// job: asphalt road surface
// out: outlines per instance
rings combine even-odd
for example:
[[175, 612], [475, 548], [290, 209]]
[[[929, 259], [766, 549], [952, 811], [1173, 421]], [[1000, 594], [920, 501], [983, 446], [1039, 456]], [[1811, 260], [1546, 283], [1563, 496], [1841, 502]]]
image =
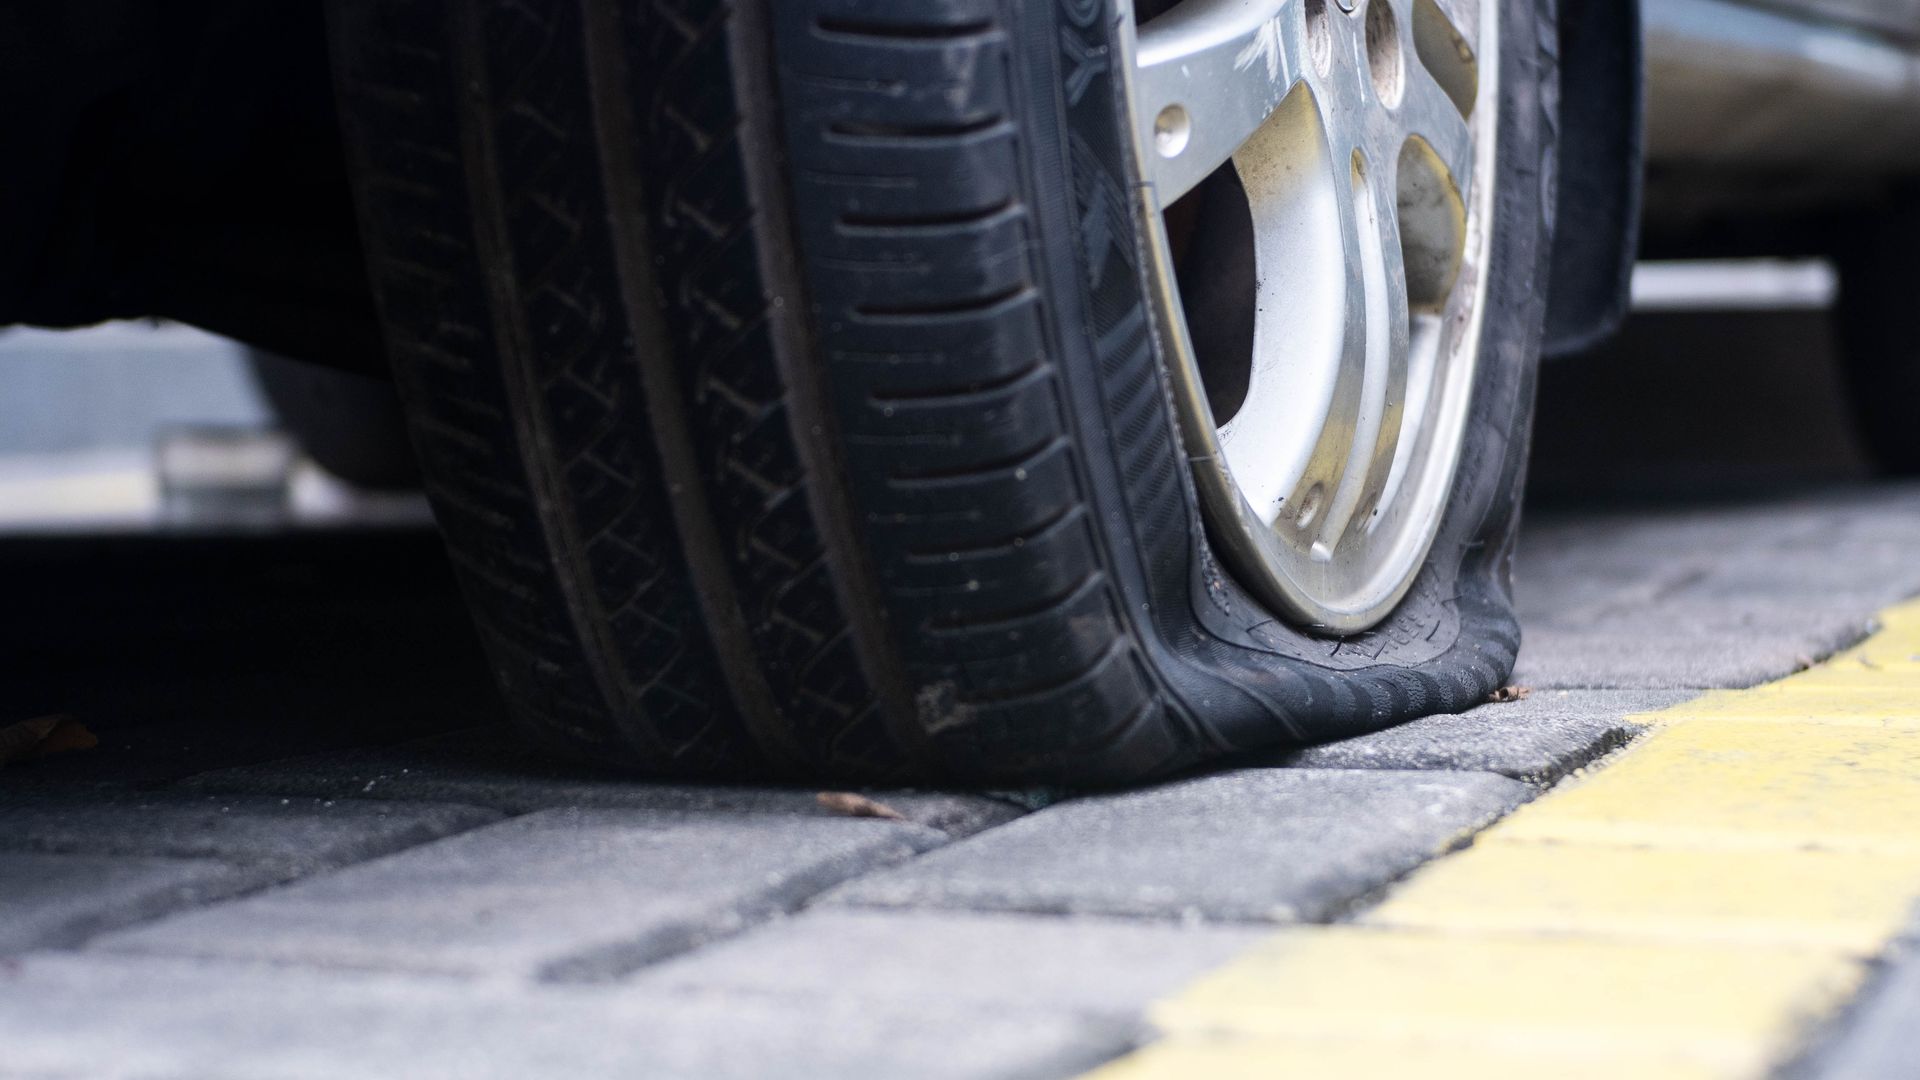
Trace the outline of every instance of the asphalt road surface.
[[[1606, 363], [1548, 373], [1537, 491], [1518, 562], [1524, 698], [1123, 794], [864, 792], [656, 785], [569, 770], [528, 758], [501, 730], [497, 704], [432, 536], [408, 530], [219, 539], [139, 536], [0, 539], [0, 723], [61, 711], [99, 735], [99, 747], [0, 769], [0, 1077], [1069, 1076], [1118, 1060], [1159, 1037], [1162, 1001], [1290, 928], [1360, 922], [1409, 875], [1585, 768], [1642, 743], [1649, 715], [1716, 689], [1770, 684], [1861, 641], [1884, 609], [1920, 592], [1920, 485], [1870, 481], [1843, 428], [1815, 322], [1760, 329], [1773, 340], [1802, 333], [1814, 359], [1778, 348], [1765, 363], [1680, 318], [1640, 326]], [[1900, 937], [1873, 946], [1868, 980], [1838, 1007], [1757, 1029], [1755, 1056], [1660, 1058], [1673, 1075], [1911, 1076], [1920, 1041], [1900, 1018], [1920, 1011], [1920, 968]], [[1573, 1062], [1619, 1038], [1598, 1018], [1554, 1029]], [[1405, 1075], [1423, 1075], [1417, 1041], [1399, 1053]], [[1579, 970], [1534, 973], [1546, 985]]]

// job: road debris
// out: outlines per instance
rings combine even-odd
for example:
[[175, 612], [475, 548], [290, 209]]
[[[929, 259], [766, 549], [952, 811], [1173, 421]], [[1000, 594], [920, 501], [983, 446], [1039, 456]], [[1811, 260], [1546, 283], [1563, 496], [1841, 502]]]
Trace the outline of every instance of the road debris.
[[0, 728], [0, 765], [71, 751], [91, 749], [98, 745], [98, 738], [69, 714], [49, 714], [16, 722]]
[[854, 792], [821, 791], [816, 797], [818, 804], [830, 811], [855, 817], [862, 817], [901, 821], [907, 820], [904, 815], [884, 804], [868, 797]]

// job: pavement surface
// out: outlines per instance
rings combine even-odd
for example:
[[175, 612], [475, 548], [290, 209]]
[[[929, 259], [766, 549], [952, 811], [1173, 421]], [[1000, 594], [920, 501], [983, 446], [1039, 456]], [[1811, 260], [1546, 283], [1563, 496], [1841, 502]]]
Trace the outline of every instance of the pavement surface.
[[[1920, 616], [1899, 604], [1920, 592], [1920, 485], [1864, 483], [1828, 375], [1787, 348], [1754, 358], [1684, 319], [1632, 331], [1607, 363], [1550, 369], [1543, 393], [1540, 474], [1515, 576], [1527, 636], [1516, 678], [1527, 697], [1127, 793], [869, 791], [861, 802], [801, 789], [646, 784], [542, 763], [509, 736], [435, 538], [419, 530], [0, 536], [0, 722], [66, 712], [100, 736], [99, 747], [0, 768], [0, 1077], [7, 1078], [1047, 1076], [1562, 1076], [1855, 1078], [1920, 1076], [1920, 953], [1908, 911], [1920, 888]], [[1796, 415], [1791, 439], [1767, 423], [1703, 425], [1696, 406], [1715, 385], [1740, 390], [1725, 416]], [[1805, 343], [1821, 333], [1804, 319], [1754, 332]], [[1676, 364], [1647, 342], [1698, 349]]]
[[[1481, 977], [1455, 970], [1460, 953], [1381, 957], [1347, 940], [1403, 910], [1454, 910], [1438, 938], [1471, 934], [1458, 910], [1513, 913], [1488, 900], [1542, 889], [1471, 871], [1444, 902], [1400, 899], [1434, 868], [1502, 849], [1492, 838], [1536, 819], [1580, 769], [1605, 779], [1659, 739], [1644, 733], [1709, 690], [1770, 684], [1866, 639], [1883, 610], [1920, 591], [1920, 486], [1864, 485], [1748, 501], [1537, 514], [1526, 532], [1517, 576], [1528, 635], [1518, 676], [1528, 697], [1138, 791], [1117, 794], [865, 792], [899, 819], [837, 813], [812, 790], [643, 784], [531, 761], [505, 733], [431, 536], [409, 532], [195, 542], [135, 537], [0, 543], [16, 606], [0, 641], [20, 715], [64, 710], [97, 730], [100, 747], [0, 770], [0, 1077], [550, 1076], [1072, 1075], [1118, 1060], [1121, 1073], [1195, 1076], [1276, 1060], [1220, 1057], [1219, 1031], [1240, 1022], [1192, 1005], [1228, 979], [1229, 999], [1324, 1021], [1338, 1011], [1315, 988], [1358, 989], [1364, 1019], [1417, 1009], [1410, 988]], [[1741, 983], [1778, 991], [1731, 1021], [1706, 1007], [1708, 1032], [1648, 1041], [1591, 995], [1542, 1021], [1567, 1046], [1665, 1048], [1649, 1061], [1680, 1075], [1755, 1075], [1787, 1067], [1838, 1076], [1910, 1075], [1920, 975], [1897, 934], [1875, 934], [1842, 917], [1833, 932], [1854, 962], [1728, 971], [1673, 955], [1630, 970], [1657, 973], [1666, 1001], [1717, 1001]], [[1467, 952], [1530, 987], [1612, 967], [1581, 953], [1475, 943]], [[1880, 922], [1920, 889], [1920, 868], [1876, 858]], [[1367, 1075], [1338, 1040], [1290, 1063], [1303, 1075]], [[1475, 1073], [1534, 1072], [1541, 1046], [1522, 1039]], [[1428, 1033], [1410, 1020], [1392, 1061], [1419, 1063]], [[1313, 936], [1305, 952], [1272, 953], [1288, 934]]]

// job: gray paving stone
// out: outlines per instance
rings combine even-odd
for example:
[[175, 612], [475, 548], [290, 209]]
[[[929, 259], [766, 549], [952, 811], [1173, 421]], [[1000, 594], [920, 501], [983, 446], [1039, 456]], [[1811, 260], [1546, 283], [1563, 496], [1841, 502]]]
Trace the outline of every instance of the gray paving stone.
[[1147, 921], [1037, 915], [893, 911], [820, 908], [645, 970], [635, 987], [670, 994], [692, 989], [778, 994], [800, 999], [842, 993], [880, 1002], [924, 1002], [930, 1008], [977, 1006], [1038, 1012], [1068, 1010], [1132, 1019], [1153, 1001], [1169, 994], [1272, 934], [1266, 928], [1181, 925]]
[[1512, 680], [1539, 689], [1616, 688], [1673, 689], [1741, 688], [1785, 677], [1861, 640], [1871, 631], [1871, 620], [1865, 616], [1810, 618], [1801, 628], [1672, 633], [1655, 624], [1637, 632], [1622, 627], [1565, 631], [1547, 625], [1529, 630]]
[[903, 859], [946, 839], [933, 829], [881, 820], [598, 810], [546, 811], [469, 832], [340, 871], [103, 938], [97, 947], [115, 950], [476, 976], [592, 978], [618, 973], [728, 934], [785, 909], [853, 875]]
[[70, 946], [98, 933], [153, 918], [179, 908], [227, 895], [254, 882], [253, 875], [213, 860], [16, 853], [0, 853], [0, 955], [32, 948]]
[[1530, 530], [1516, 572], [1516, 591], [1526, 632], [1516, 680], [1538, 687], [1688, 687], [1743, 686], [1778, 678], [1853, 642], [1869, 630], [1874, 612], [1903, 595], [1914, 572], [1910, 558], [1896, 575], [1890, 556], [1837, 558], [1824, 544], [1822, 522], [1812, 515], [1766, 515], [1743, 511], [1676, 523], [1637, 519], [1623, 525], [1581, 518], [1560, 529]]
[[1920, 592], [1920, 566], [1913, 557], [1912, 541], [1920, 532], [1918, 524], [1905, 541], [1850, 542], [1820, 551], [1817, 558], [1797, 558], [1787, 567], [1779, 557], [1722, 563], [1681, 589], [1677, 598], [1709, 605], [1768, 606], [1785, 611], [1816, 610], [1867, 613], [1906, 599]]
[[1631, 714], [1661, 709], [1693, 696], [1689, 691], [1652, 692], [1535, 690], [1526, 698], [1512, 703], [1484, 705], [1464, 713], [1432, 716], [1387, 730], [1286, 754], [1279, 763], [1290, 766], [1353, 769], [1456, 770], [1493, 772], [1537, 785], [1549, 783], [1624, 744], [1642, 728], [1624, 719]]
[[665, 1080], [741, 1080], [774, 1077], [914, 1077], [929, 1080], [1075, 1075], [1127, 1050], [1139, 1036], [1137, 1029], [1063, 1013], [879, 1003], [864, 997], [825, 996], [805, 1001], [749, 995], [681, 992], [671, 996], [614, 989], [490, 984], [127, 958], [81, 956], [36, 956], [0, 973], [0, 1076], [139, 1077], [143, 1080], [383, 1080], [531, 1080], [621, 1076]]
[[1588, 620], [1610, 614], [1631, 616], [1650, 610], [1711, 573], [1716, 563], [1702, 556], [1662, 557], [1649, 565], [1644, 555], [1621, 557], [1586, 551], [1526, 561], [1524, 553], [1516, 558], [1514, 577], [1516, 605], [1526, 631], [1542, 620]]
[[1920, 1014], [1920, 955], [1910, 938], [1887, 959], [1890, 965], [1807, 1067], [1789, 1074], [1823, 1080], [1910, 1080], [1920, 1072], [1920, 1027], [1915, 1026]]
[[[330, 798], [426, 799], [486, 806], [513, 813], [569, 807], [741, 812], [829, 817], [838, 815], [820, 805], [817, 788], [644, 783], [615, 775], [558, 766], [532, 755], [509, 731], [490, 728], [459, 732], [393, 747], [346, 751], [212, 772], [188, 779], [182, 786], [195, 790], [285, 794]], [[915, 791], [868, 792], [871, 797], [915, 823], [963, 837], [1020, 816], [1024, 809], [1006, 800], [976, 795]]]
[[1803, 529], [1777, 519], [1701, 518], [1685, 521], [1664, 519], [1638, 510], [1624, 516], [1584, 515], [1552, 522], [1530, 521], [1522, 536], [1515, 564], [1516, 598], [1524, 610], [1535, 610], [1544, 599], [1556, 608], [1604, 598], [1607, 592], [1639, 590], [1643, 600], [1654, 601], [1681, 590], [1721, 567], [1746, 562], [1772, 562], [1785, 571], [1791, 568], [1775, 556], [1784, 548], [1791, 551]]
[[[1917, 523], [1887, 531], [1887, 496], [1868, 492], [1835, 498], [1775, 500], [1740, 506], [1582, 515], [1530, 522], [1516, 560], [1516, 596], [1526, 634], [1515, 679], [1536, 687], [1701, 688], [1747, 686], [1779, 678], [1858, 640], [1869, 631], [1874, 613], [1920, 589], [1920, 568], [1909, 554]], [[1911, 488], [1889, 504], [1920, 507]]]
[[215, 796], [162, 793], [105, 793], [60, 797], [41, 790], [0, 797], [0, 850], [213, 859], [266, 868], [281, 877], [303, 875], [394, 851], [500, 819], [499, 812], [467, 806], [244, 796]]
[[1920, 535], [1920, 488], [1908, 485], [1729, 506], [1568, 516], [1530, 521], [1516, 563], [1516, 594], [1526, 635], [1516, 679], [1538, 687], [1700, 688], [1745, 686], [1780, 678], [1861, 638], [1878, 610], [1920, 592], [1920, 565], [1911, 556], [1913, 536]]
[[[1652, 631], [1667, 635], [1693, 634], [1714, 635], [1745, 633], [1783, 634], [1832, 625], [1864, 626], [1882, 608], [1900, 598], [1877, 587], [1870, 598], [1857, 590], [1853, 598], [1821, 596], [1817, 603], [1808, 596], [1754, 594], [1739, 583], [1720, 583], [1709, 578], [1679, 594], [1648, 602], [1616, 597], [1617, 602], [1595, 602], [1586, 609], [1536, 613], [1523, 627], [1528, 635], [1565, 631], [1625, 636]], [[1707, 590], [1724, 591], [1728, 595], [1714, 595]]]
[[852, 905], [1141, 916], [1226, 921], [1323, 920], [1530, 797], [1528, 785], [1489, 773], [1447, 773], [1376, 770], [1252, 769], [1130, 793], [1067, 801], [889, 871], [852, 882], [831, 894], [830, 901]]

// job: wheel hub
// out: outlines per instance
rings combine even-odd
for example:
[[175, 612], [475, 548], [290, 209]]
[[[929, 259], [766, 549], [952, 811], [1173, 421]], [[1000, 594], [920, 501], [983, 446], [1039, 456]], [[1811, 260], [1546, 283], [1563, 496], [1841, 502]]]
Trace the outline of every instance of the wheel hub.
[[[1133, 45], [1131, 89], [1157, 307], [1170, 349], [1186, 441], [1212, 534], [1242, 581], [1280, 613], [1313, 629], [1350, 634], [1380, 622], [1411, 586], [1437, 531], [1458, 460], [1479, 343], [1497, 106], [1496, 67], [1498, 3], [1475, 0], [1183, 0], [1139, 28]], [[1204, 246], [1189, 252], [1178, 276], [1162, 213], [1217, 172], [1230, 168], [1243, 191], [1251, 236], [1251, 345], [1202, 364], [1188, 320], [1233, 273]]]

